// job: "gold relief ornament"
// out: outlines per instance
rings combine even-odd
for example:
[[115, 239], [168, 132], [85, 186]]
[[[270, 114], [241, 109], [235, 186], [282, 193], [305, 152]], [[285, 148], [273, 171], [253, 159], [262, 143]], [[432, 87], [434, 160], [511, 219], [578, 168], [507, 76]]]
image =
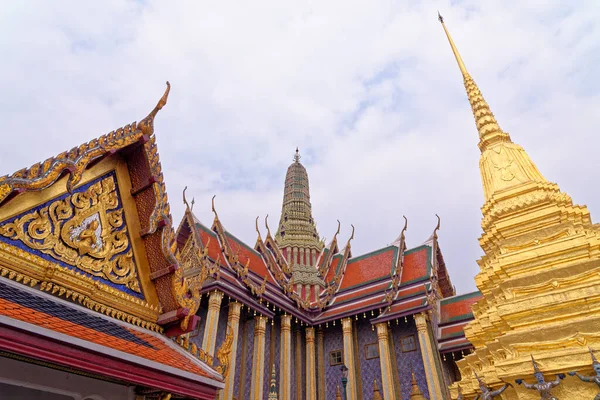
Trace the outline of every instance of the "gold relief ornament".
[[83, 192], [78, 192], [44, 206], [0, 226], [0, 235], [13, 240], [18, 240], [31, 249], [48, 255], [64, 263], [97, 277], [105, 279], [115, 284], [124, 285], [132, 291], [141, 293], [122, 209], [120, 207], [114, 175], [110, 175], [91, 185]]
[[228, 323], [227, 328], [227, 332], [225, 340], [219, 348], [216, 353], [216, 357], [220, 364], [220, 365], [215, 367], [216, 371], [220, 373], [225, 379], [229, 373], [230, 355], [231, 355], [234, 337], [234, 331]]

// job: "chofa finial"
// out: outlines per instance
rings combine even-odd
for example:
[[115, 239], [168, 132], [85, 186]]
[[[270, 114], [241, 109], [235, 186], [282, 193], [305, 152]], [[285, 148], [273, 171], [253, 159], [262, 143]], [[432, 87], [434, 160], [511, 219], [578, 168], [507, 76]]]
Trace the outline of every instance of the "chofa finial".
[[258, 225], [259, 216], [257, 216], [255, 222], [255, 228], [259, 238], [261, 238], [261, 236]]
[[338, 224], [338, 226], [337, 230], [335, 234], [337, 236], [340, 232], [341, 224], [339, 220], [337, 220]]
[[155, 107], [144, 119], [139, 122], [138, 127], [145, 135], [151, 135], [153, 132], [153, 122], [155, 117], [159, 110], [161, 110], [167, 103], [168, 96], [170, 91], [170, 83], [167, 81], [166, 83], [167, 87], [163, 95]]
[[355, 228], [353, 224], [351, 224], [352, 230], [351, 236], [348, 242], [349, 242], [354, 239]]
[[407, 230], [407, 226], [408, 222], [407, 219], [403, 214], [404, 221], [405, 219], [405, 224], [402, 230], [402, 234], [405, 234], [403, 233]]
[[270, 227], [269, 229], [268, 220], [268, 215], [269, 217], [268, 213], [265, 218], [265, 224], [267, 231], [267, 235], [270, 236], [271, 236]]
[[215, 207], [215, 201], [216, 195], [213, 195], [212, 200], [212, 211], [215, 215], [215, 218], [218, 219], [218, 215]]
[[438, 214], [435, 214], [437, 218], [438, 221], [433, 233], [434, 238], [437, 238], [437, 232], [440, 228], [441, 220]]
[[190, 207], [188, 203], [186, 198], [186, 194], [187, 186], [185, 186], [183, 190], [183, 201], [186, 207], [186, 209], [189, 209]]

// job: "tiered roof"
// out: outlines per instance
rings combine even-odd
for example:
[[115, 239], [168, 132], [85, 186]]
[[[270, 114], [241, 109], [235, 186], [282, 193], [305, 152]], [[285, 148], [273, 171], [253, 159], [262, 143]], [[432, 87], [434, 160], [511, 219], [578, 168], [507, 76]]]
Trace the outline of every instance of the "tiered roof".
[[350, 239], [340, 251], [337, 245], [337, 233], [329, 245], [322, 250], [318, 257], [319, 274], [327, 286], [320, 291], [318, 298], [304, 298], [294, 291], [289, 267], [283, 257], [278, 256], [279, 248], [268, 230], [266, 238], [262, 236], [256, 224], [258, 234], [254, 248], [245, 244], [226, 229], [216, 213], [211, 228], [201, 223], [188, 206], [177, 234], [177, 241], [180, 251], [196, 237], [202, 238], [197, 251], [206, 253], [207, 262], [215, 264], [219, 259], [220, 276], [215, 276], [205, 284], [202, 290], [207, 292], [217, 288], [271, 318], [278, 312], [285, 312], [310, 325], [321, 324], [364, 313], [374, 316], [373, 323], [393, 319], [433, 308], [432, 293], [438, 298], [454, 294], [453, 289], [447, 285], [443, 289], [437, 276], [444, 276], [444, 284], [450, 283], [437, 240], [433, 235], [425, 244], [407, 250], [404, 238], [405, 227], [400, 238], [390, 245], [366, 254], [352, 257]]

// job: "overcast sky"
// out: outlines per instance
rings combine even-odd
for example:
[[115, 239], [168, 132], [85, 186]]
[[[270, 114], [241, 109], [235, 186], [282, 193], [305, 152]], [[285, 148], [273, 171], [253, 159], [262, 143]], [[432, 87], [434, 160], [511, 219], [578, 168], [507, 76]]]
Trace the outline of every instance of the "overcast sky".
[[289, 2], [279, 1], [210, 1], [53, 1], [3, 2], [0, 8], [0, 118], [1, 124], [0, 175], [10, 173], [146, 116], [164, 92], [166, 79], [173, 84], [168, 104], [159, 114], [154, 126], [176, 226], [183, 213], [181, 190], [188, 185], [188, 198], [196, 197], [195, 213], [206, 225], [212, 222], [210, 199], [214, 193], [220, 217], [228, 230], [253, 246], [255, 239], [254, 218], [269, 214], [273, 231], [279, 219], [285, 173], [297, 145], [309, 174], [313, 210], [320, 235], [332, 239], [338, 218], [342, 223], [341, 241], [346, 242], [352, 222], [355, 226], [354, 256], [386, 246], [399, 235], [405, 214], [409, 221], [408, 246], [417, 246], [428, 238], [436, 224], [435, 213], [441, 216], [440, 244], [453, 281], [459, 292], [475, 290], [474, 277], [481, 252], [478, 242], [483, 197], [478, 165], [477, 133], [458, 68], [436, 15], [439, 8], [469, 70], [505, 131], [524, 147], [547, 179], [558, 183], [578, 204], [587, 204], [593, 216], [600, 216], [598, 147], [600, 143], [600, 8], [597, 1], [522, 1], [319, 1]]

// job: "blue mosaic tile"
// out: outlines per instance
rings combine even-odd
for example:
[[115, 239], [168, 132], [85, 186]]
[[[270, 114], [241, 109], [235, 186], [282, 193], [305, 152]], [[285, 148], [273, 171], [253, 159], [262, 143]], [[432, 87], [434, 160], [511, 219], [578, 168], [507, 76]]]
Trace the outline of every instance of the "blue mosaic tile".
[[102, 333], [140, 345], [154, 349], [152, 345], [132, 333], [124, 327], [107, 319], [94, 315], [90, 312], [85, 312], [34, 294], [29, 293], [7, 284], [0, 282], [0, 298], [20, 305], [52, 316], [96, 331]]

